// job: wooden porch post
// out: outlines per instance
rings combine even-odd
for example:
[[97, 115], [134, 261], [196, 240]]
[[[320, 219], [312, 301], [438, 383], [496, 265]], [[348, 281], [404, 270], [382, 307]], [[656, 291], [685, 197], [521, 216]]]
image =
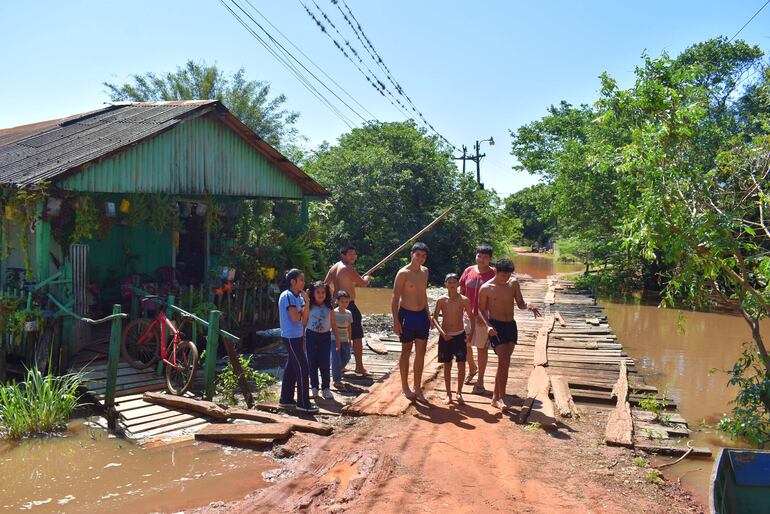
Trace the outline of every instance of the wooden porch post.
[[[35, 237], [35, 276], [38, 282], [45, 280], [49, 275], [50, 252], [51, 226], [50, 222], [42, 219], [44, 214], [45, 206], [45, 201], [37, 201], [36, 208]], [[28, 230], [28, 227], [22, 227], [22, 230]]]

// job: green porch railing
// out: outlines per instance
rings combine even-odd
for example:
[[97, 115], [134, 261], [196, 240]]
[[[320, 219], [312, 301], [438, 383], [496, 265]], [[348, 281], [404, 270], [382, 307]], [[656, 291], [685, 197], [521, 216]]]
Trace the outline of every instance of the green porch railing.
[[[203, 370], [205, 383], [204, 394], [204, 399], [212, 400], [215, 391], [216, 371], [216, 362], [219, 342], [220, 338], [230, 340], [225, 345], [230, 361], [239, 380], [248, 405], [252, 403], [250, 390], [247, 384], [243, 382], [243, 374], [231, 343], [239, 344], [240, 338], [220, 328], [219, 321], [222, 313], [218, 310], [211, 310], [207, 321], [175, 305], [173, 296], [169, 296], [168, 300], [164, 300], [156, 295], [146, 292], [132, 285], [131, 289], [135, 296], [153, 297], [153, 300], [165, 306], [168, 315], [169, 311], [178, 313], [183, 316], [189, 318], [193, 323], [193, 329], [192, 338], [194, 342], [197, 338], [197, 326], [207, 330], [207, 340]], [[139, 302], [132, 302], [133, 306]]]
[[122, 320], [129, 315], [121, 312], [122, 309], [120, 304], [114, 304], [112, 315], [96, 320], [79, 316], [55, 298], [52, 294], [48, 293], [47, 297], [59, 308], [60, 312], [77, 320], [92, 325], [99, 325], [107, 322], [111, 322], [111, 332], [109, 344], [106, 388], [104, 402], [105, 409], [109, 430], [115, 430], [117, 423], [117, 414], [115, 410], [115, 397], [117, 377], [117, 372], [120, 355], [120, 342], [122, 330]]

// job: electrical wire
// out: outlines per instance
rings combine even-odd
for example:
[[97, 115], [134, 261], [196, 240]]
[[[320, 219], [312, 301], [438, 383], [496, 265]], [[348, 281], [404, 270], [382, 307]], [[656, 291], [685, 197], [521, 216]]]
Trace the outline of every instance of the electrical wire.
[[341, 85], [320, 66], [316, 63], [300, 48], [295, 44], [259, 10], [254, 6], [250, 0], [246, 0], [246, 2], [251, 8], [255, 12], [294, 48], [298, 52], [325, 77], [345, 94], [348, 98], [362, 109], [365, 113], [369, 115], [372, 120], [377, 120], [377, 116], [372, 113]]
[[[404, 97], [411, 107], [411, 109], [421, 120], [426, 125], [436, 134], [456, 151], [460, 150], [450, 142], [441, 134], [437, 130], [425, 117], [399, 83], [393, 77], [389, 68], [364, 31], [362, 25], [355, 16], [345, 0], [331, 0], [356, 36], [359, 41], [367, 51], [371, 58], [384, 72], [388, 80], [400, 95]], [[345, 12], [340, 6], [340, 1], [345, 8]]]
[[[367, 81], [372, 86], [407, 118], [411, 117], [406, 112], [407, 108], [400, 100], [393, 95], [381, 80], [364, 64], [368, 71], [364, 71], [361, 67], [350, 55], [345, 49], [342, 44], [337, 41], [332, 34], [330, 34], [323, 22], [318, 18], [302, 0], [298, 0], [308, 15], [315, 23], [319, 30], [331, 40], [334, 45], [354, 66]], [[318, 6], [314, 1], [315, 6], [320, 10], [325, 19], [329, 19]], [[350, 46], [348, 41], [343, 38], [347, 46]], [[359, 55], [355, 53], [359, 60], [363, 63]]]
[[753, 21], [756, 16], [760, 14], [762, 10], [770, 4], [770, 0], [767, 0], [751, 17], [730, 39], [729, 42], [732, 42], [749, 24]]
[[[276, 47], [274, 47], [254, 30], [246, 21], [223, 0], [218, 0], [225, 8], [268, 52], [272, 56], [280, 63], [315, 97], [323, 104], [327, 107], [346, 125], [352, 130], [356, 124], [351, 120], [320, 91], [315, 87], [305, 75], [289, 60], [289, 56], [305, 68], [306, 68], [283, 47], [255, 20], [250, 16], [236, 0], [230, 0], [233, 4], [258, 26], [268, 37]], [[311, 73], [314, 78], [325, 87], [329, 89], [326, 85]], [[362, 116], [348, 106], [354, 112], [365, 120]], [[336, 97], [336, 93], [332, 92]]]

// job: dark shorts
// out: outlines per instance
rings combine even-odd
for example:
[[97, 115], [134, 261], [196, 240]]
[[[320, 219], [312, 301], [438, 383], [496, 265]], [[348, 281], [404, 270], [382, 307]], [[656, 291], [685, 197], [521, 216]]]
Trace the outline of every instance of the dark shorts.
[[497, 346], [503, 344], [516, 344], [518, 339], [517, 325], [515, 321], [506, 321], [508, 322], [494, 320], [490, 319], [489, 321], [491, 325], [497, 332], [497, 336], [491, 336], [488, 338], [493, 349]]
[[362, 324], [362, 315], [355, 303], [351, 301], [348, 306], [348, 310], [351, 312], [353, 320], [351, 327], [352, 335], [352, 340], [361, 339], [364, 337], [364, 332]]
[[438, 362], [443, 363], [448, 363], [453, 361], [453, 356], [459, 364], [461, 362], [466, 362], [467, 353], [466, 338], [465, 332], [461, 333], [461, 334], [453, 336], [449, 341], [439, 338], [438, 347]]
[[410, 343], [417, 339], [423, 340], [427, 340], [429, 336], [430, 324], [430, 320], [426, 310], [416, 311], [411, 311], [400, 307], [398, 314], [402, 329], [402, 333], [399, 340], [403, 343]]

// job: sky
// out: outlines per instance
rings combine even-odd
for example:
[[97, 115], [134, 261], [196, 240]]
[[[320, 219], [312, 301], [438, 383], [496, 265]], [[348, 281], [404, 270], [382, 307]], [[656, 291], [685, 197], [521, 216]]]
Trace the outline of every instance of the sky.
[[[574, 104], [595, 102], [599, 85], [598, 76], [605, 71], [617, 79], [621, 87], [630, 86], [643, 52], [656, 56], [665, 51], [674, 56], [692, 44], [721, 35], [732, 37], [763, 4], [764, 0], [702, 1], [524, 1], [396, 0], [384, 1], [346, 0], [359, 22], [397, 81], [430, 123], [457, 148], [493, 136], [496, 145], [482, 144], [481, 176], [486, 186], [506, 196], [538, 181], [526, 172], [513, 170], [510, 131], [545, 116], [547, 107], [564, 99]], [[297, 126], [310, 150], [324, 141], [333, 143], [350, 128], [309, 92], [248, 33], [217, 0], [52, 1], [2, 0], [0, 7], [0, 53], [3, 63], [0, 79], [0, 129], [101, 108], [109, 99], [102, 82], [124, 83], [134, 74], [172, 71], [190, 59], [212, 63], [229, 72], [244, 67], [249, 78], [270, 81], [273, 92], [287, 95], [287, 108], [301, 113]], [[315, 11], [312, 0], [250, 0], [253, 6], [380, 121], [400, 121], [406, 118], [374, 89], [306, 14], [302, 2]], [[739, 37], [770, 52], [770, 5], [741, 32]], [[358, 45], [337, 7], [328, 0], [315, 0], [352, 44]]]

